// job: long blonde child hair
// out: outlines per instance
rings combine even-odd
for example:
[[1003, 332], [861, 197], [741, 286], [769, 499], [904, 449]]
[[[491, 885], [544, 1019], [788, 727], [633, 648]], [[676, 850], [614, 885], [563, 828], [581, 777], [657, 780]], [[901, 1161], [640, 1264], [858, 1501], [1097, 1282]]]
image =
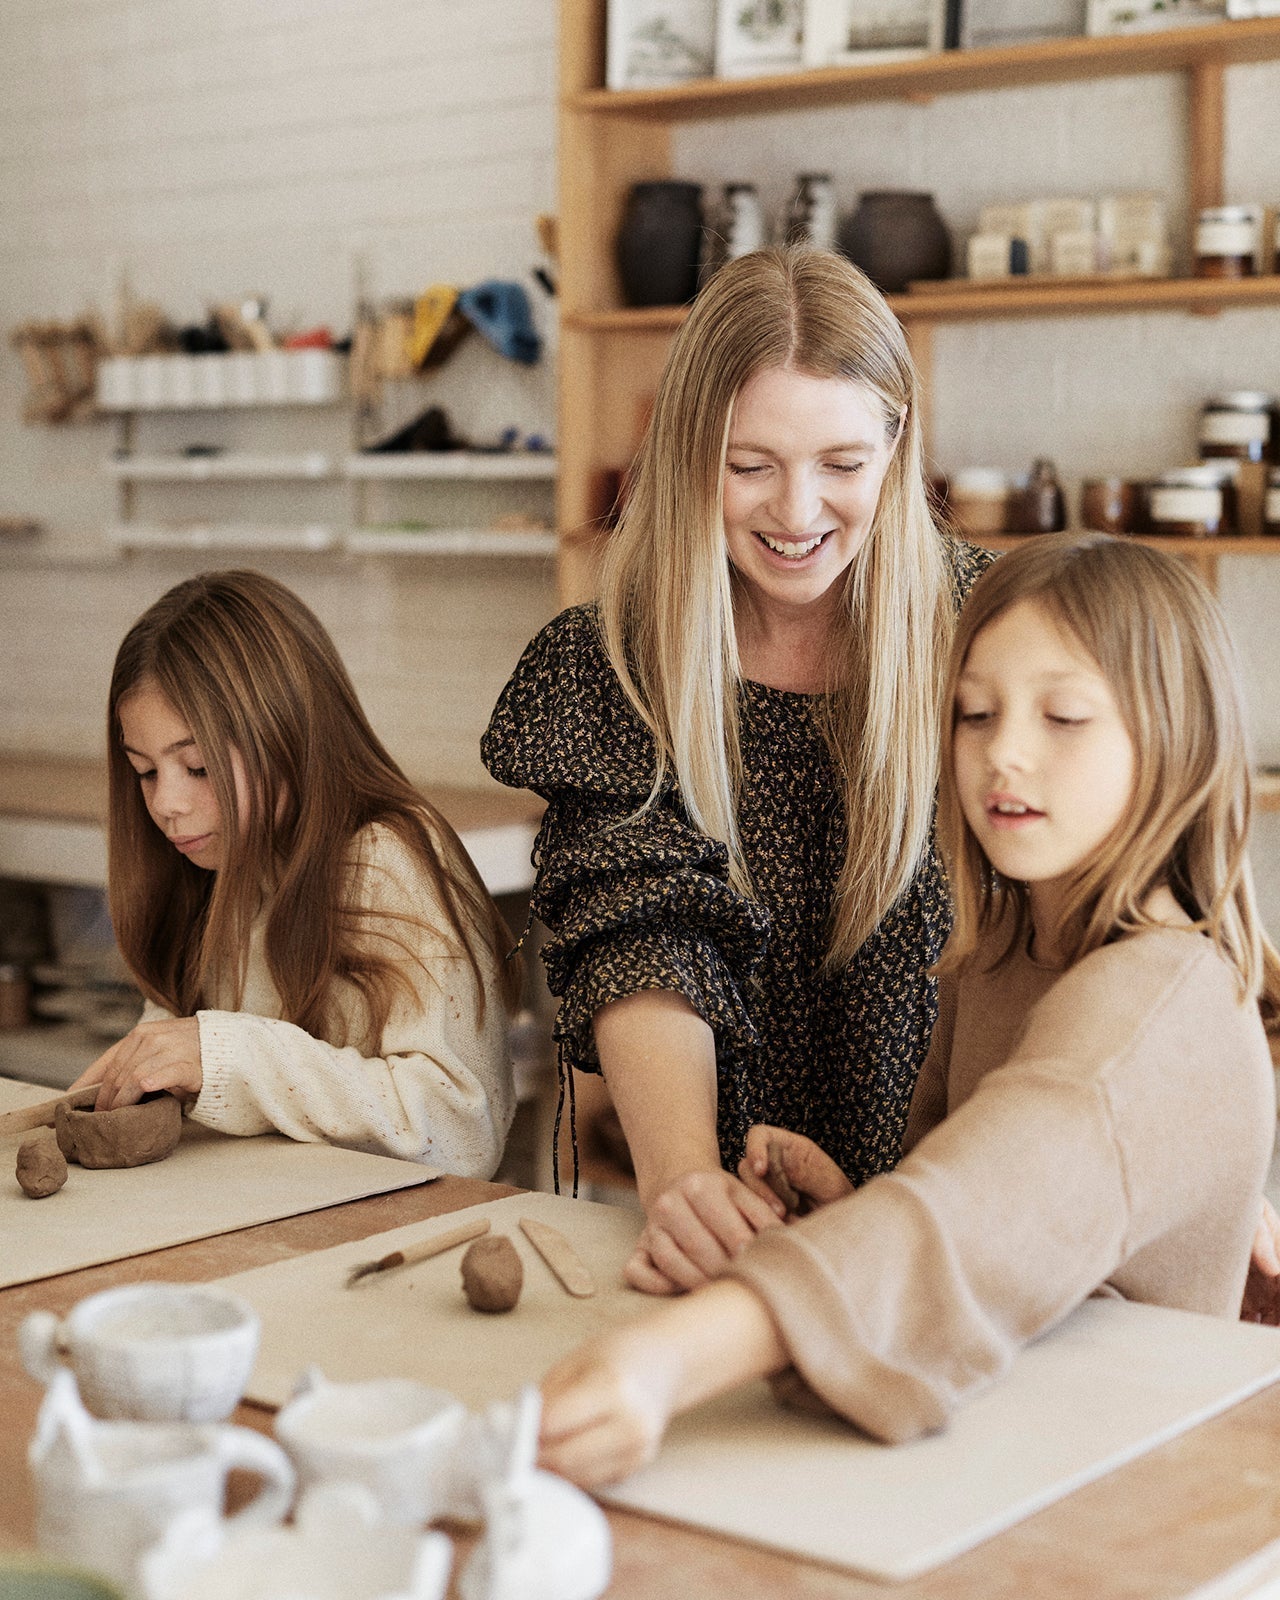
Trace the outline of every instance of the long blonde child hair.
[[[1038, 538], [998, 561], [975, 585], [960, 617], [947, 682], [947, 705], [952, 708], [970, 646], [981, 631], [1019, 602], [1034, 603], [1093, 658], [1111, 690], [1135, 750], [1135, 790], [1124, 817], [1093, 858], [1078, 866], [1067, 892], [1062, 937], [1069, 964], [1117, 937], [1154, 925], [1142, 904], [1156, 888], [1167, 887], [1239, 976], [1242, 997], [1256, 998], [1270, 1018], [1280, 1009], [1280, 961], [1259, 920], [1247, 847], [1251, 810], [1250, 762], [1238, 668], [1224, 619], [1212, 595], [1183, 562], [1136, 542], [1089, 534]], [[1030, 936], [1030, 909], [1025, 885], [996, 876], [962, 813], [953, 774], [954, 708], [944, 722], [938, 826], [951, 883], [956, 918], [939, 969], [958, 970], [986, 934], [1009, 918], [1010, 938], [997, 959], [1004, 960]]]
[[[434, 931], [468, 961], [484, 1004], [483, 965], [501, 968], [511, 940], [500, 915], [452, 828], [409, 782], [374, 734], [332, 640], [312, 612], [288, 588], [252, 570], [207, 573], [172, 587], [133, 624], [117, 653], [109, 690], [109, 906], [120, 951], [147, 997], [183, 1017], [195, 1014], [227, 974], [241, 992], [252, 923], [268, 898], [264, 954], [287, 1020], [334, 1044], [377, 1042], [398, 989], [406, 989], [410, 944], [370, 936], [361, 907], [352, 901], [352, 841], [375, 821], [392, 830], [424, 868], [447, 925]], [[121, 740], [120, 703], [144, 686], [154, 686], [186, 723], [201, 752], [224, 824], [227, 858], [215, 873], [197, 867], [177, 852], [151, 820]], [[364, 1040], [340, 1038], [332, 987], [339, 978], [353, 983], [363, 998], [367, 1023]], [[231, 751], [242, 760], [248, 804], [238, 802]], [[518, 964], [507, 964], [504, 980], [509, 1004], [519, 980]]]
[[828, 692], [815, 705], [842, 789], [848, 841], [833, 905], [827, 964], [845, 966], [908, 885], [928, 851], [937, 772], [938, 710], [955, 605], [951, 564], [925, 498], [916, 375], [901, 327], [869, 280], [841, 256], [807, 249], [766, 249], [728, 263], [703, 287], [672, 346], [621, 520], [609, 543], [602, 572], [600, 615], [605, 648], [624, 691], [654, 737], [658, 759], [650, 805], [670, 775], [693, 824], [728, 847], [732, 883], [751, 892], [736, 822], [741, 778], [739, 691], [741, 677], [734, 619], [735, 576], [727, 553], [723, 517], [723, 478], [733, 407], [740, 389], [757, 372], [779, 368], [861, 384], [881, 405], [887, 441], [896, 440], [870, 535], [846, 576], [838, 631], [828, 654]]

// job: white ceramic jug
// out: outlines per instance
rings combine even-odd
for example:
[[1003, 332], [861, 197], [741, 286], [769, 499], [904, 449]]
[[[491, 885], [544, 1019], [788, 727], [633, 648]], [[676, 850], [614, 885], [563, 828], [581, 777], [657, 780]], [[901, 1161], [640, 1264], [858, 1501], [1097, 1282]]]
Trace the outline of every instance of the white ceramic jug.
[[284, 1516], [293, 1498], [294, 1474], [286, 1456], [275, 1443], [252, 1430], [223, 1424], [168, 1424], [98, 1421], [83, 1408], [71, 1372], [58, 1370], [42, 1404], [28, 1456], [37, 1499], [37, 1543], [44, 1553], [67, 1558], [116, 1582], [131, 1593], [137, 1593], [139, 1559], [177, 1516], [195, 1507], [221, 1519], [227, 1473], [234, 1468], [248, 1469], [264, 1479], [259, 1495], [228, 1520], [237, 1525], [276, 1523]]

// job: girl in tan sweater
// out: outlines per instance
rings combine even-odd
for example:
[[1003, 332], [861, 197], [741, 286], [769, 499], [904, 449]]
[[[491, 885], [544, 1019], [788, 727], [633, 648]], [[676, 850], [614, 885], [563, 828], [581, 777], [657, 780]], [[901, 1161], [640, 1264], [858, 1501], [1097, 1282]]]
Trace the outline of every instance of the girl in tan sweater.
[[109, 693], [109, 901], [117, 942], [147, 1002], [141, 1023], [90, 1066], [77, 1083], [100, 1083], [98, 1109], [131, 1103], [150, 1091], [169, 1090], [186, 1101], [193, 1119], [232, 1135], [279, 1133], [432, 1164], [450, 1172], [488, 1178], [501, 1156], [514, 1105], [505, 1018], [518, 976], [503, 921], [455, 833], [405, 777], [373, 733], [333, 642], [318, 620], [289, 589], [258, 573], [229, 571], [195, 577], [166, 592], [131, 628], [117, 654]]
[[1259, 1013], [1280, 1004], [1280, 962], [1259, 925], [1246, 849], [1251, 794], [1242, 707], [1230, 643], [1214, 600], [1180, 563], [1136, 544], [1091, 536], [1030, 541], [981, 577], [961, 617], [948, 678], [939, 823], [957, 913], [943, 961], [939, 1021], [912, 1103], [901, 1165], [854, 1192], [839, 1168], [802, 1134], [753, 1128], [740, 1176], [761, 1195], [783, 1194], [803, 1214], [758, 1235], [722, 1279], [575, 1352], [544, 1379], [543, 1463], [584, 1484], [613, 1480], [651, 1458], [671, 1415], [747, 1379], [783, 1374], [872, 1435], [893, 1443], [943, 1425], [955, 1405], [1005, 1372], [1019, 1347], [1096, 1292], [1226, 1317], [1239, 1315], [1275, 1125], [1274, 1079]]

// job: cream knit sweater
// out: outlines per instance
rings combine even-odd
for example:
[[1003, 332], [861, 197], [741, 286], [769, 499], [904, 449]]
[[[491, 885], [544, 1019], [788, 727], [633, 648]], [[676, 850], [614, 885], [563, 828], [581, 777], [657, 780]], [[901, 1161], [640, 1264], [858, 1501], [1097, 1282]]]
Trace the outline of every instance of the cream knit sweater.
[[[298, 1141], [321, 1141], [430, 1164], [450, 1173], [487, 1179], [498, 1166], [515, 1106], [506, 1041], [507, 1021], [496, 972], [485, 973], [485, 1020], [478, 1022], [479, 994], [470, 967], [438, 937], [397, 919], [409, 916], [434, 927], [446, 925], [428, 879], [393, 831], [376, 824], [359, 836], [352, 851], [357, 895], [374, 913], [370, 937], [388, 940], [387, 953], [399, 956], [412, 988], [412, 999], [398, 993], [375, 1054], [327, 1043], [280, 1019], [281, 1005], [263, 954], [265, 912], [254, 923], [243, 996], [238, 1000], [227, 983], [214, 997], [221, 1006], [197, 1012], [204, 1086], [189, 1112], [193, 1120], [232, 1135], [252, 1135], [277, 1130]], [[343, 1020], [359, 1033], [361, 1011], [355, 987], [341, 982], [336, 990]], [[167, 1014], [149, 1005], [143, 1019]], [[413, 961], [399, 953], [398, 945], [408, 944]]]
[[1237, 1317], [1275, 1131], [1274, 1073], [1255, 1005], [1239, 1005], [1233, 976], [1205, 936], [1162, 928], [1120, 940], [1061, 972], [1040, 968], [1024, 953], [994, 972], [984, 972], [981, 951], [958, 983], [944, 981], [938, 1026], [914, 1096], [900, 1166], [796, 1224], [760, 1234], [732, 1270], [767, 1302], [802, 1379], [830, 1405], [873, 1436], [896, 1443], [941, 1426], [961, 1399], [1001, 1376], [1020, 1347], [1100, 1289], [1135, 1301]]

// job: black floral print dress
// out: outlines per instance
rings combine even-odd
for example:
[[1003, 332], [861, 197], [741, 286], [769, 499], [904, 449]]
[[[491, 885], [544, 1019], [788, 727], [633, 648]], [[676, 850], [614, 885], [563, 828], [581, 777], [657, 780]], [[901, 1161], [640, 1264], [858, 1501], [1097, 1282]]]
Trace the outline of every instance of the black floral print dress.
[[[550, 989], [562, 999], [555, 1030], [564, 1067], [598, 1071], [591, 1018], [606, 1003], [644, 989], [681, 993], [715, 1033], [718, 1074], [718, 1135], [723, 1164], [735, 1168], [751, 1124], [762, 1121], [808, 1134], [859, 1184], [895, 1165], [911, 1096], [936, 1015], [936, 984], [927, 974], [950, 930], [950, 909], [940, 860], [932, 850], [910, 886], [845, 969], [831, 976], [822, 971], [832, 896], [844, 856], [846, 822], [832, 764], [812, 711], [814, 696], [742, 684], [740, 838], [756, 896], [748, 898], [729, 885], [727, 851], [690, 823], [670, 782], [652, 808], [633, 817], [650, 792], [654, 767], [652, 738], [628, 703], [604, 652], [593, 605], [560, 613], [530, 644], [500, 698], [482, 743], [484, 764], [506, 786], [531, 788], [549, 802], [535, 848], [534, 912], [552, 934], [543, 951]], [[991, 557], [958, 544], [954, 556], [958, 604]]]

